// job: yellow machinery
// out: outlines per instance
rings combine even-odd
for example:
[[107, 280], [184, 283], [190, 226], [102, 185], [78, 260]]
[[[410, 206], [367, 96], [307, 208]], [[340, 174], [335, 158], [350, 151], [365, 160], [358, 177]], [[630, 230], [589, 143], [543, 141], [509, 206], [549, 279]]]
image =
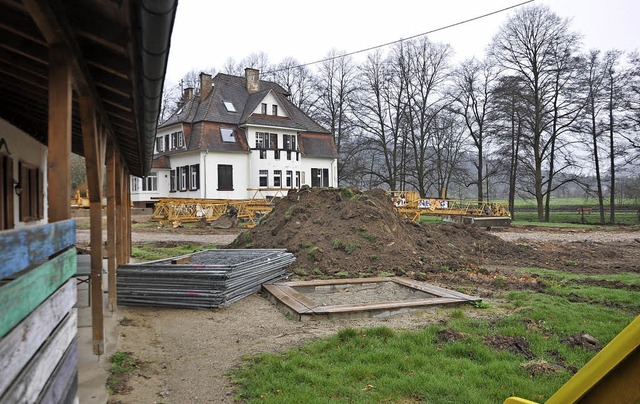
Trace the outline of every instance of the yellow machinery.
[[466, 217], [471, 218], [471, 222], [480, 218], [509, 218], [509, 213], [506, 204], [494, 202], [484, 202], [453, 200], [444, 198], [421, 198], [417, 192], [413, 191], [388, 191], [397, 210], [402, 216], [415, 222], [420, 222], [420, 215], [432, 215], [456, 217]]
[[[586, 364], [554, 394], [546, 402], [547, 404], [582, 403], [640, 403], [640, 316], [638, 316]], [[516, 397], [508, 397], [503, 404], [537, 404], [532, 401]]]
[[273, 188], [249, 188], [251, 199], [241, 200], [182, 198], [160, 198], [155, 205], [151, 220], [163, 220], [185, 222], [198, 222], [204, 219], [208, 222], [217, 220], [234, 209], [238, 219], [248, 221], [247, 227], [252, 227], [256, 225], [256, 220], [270, 212], [273, 208], [273, 203], [280, 198], [284, 197], [287, 189]]
[[82, 197], [79, 189], [77, 189], [74, 195], [70, 200], [70, 203], [71, 207], [76, 208], [87, 208], [87, 210], [90, 206], [89, 192], [87, 189], [85, 192], [85, 197]]

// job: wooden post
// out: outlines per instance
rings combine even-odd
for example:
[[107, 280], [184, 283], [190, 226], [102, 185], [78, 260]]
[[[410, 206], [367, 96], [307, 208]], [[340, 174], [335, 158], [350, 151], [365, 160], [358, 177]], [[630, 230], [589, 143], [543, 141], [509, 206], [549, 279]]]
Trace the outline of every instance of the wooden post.
[[126, 246], [125, 251], [125, 263], [129, 263], [132, 251], [131, 236], [131, 219], [132, 211], [131, 204], [130, 181], [131, 177], [127, 169], [125, 176], [125, 180], [123, 185], [126, 202], [125, 208], [127, 213], [125, 220], [125, 225], [126, 229], [125, 240]]
[[117, 235], [116, 230], [116, 209], [115, 200], [116, 178], [117, 165], [116, 162], [119, 158], [112, 143], [109, 143], [107, 155], [107, 235], [108, 257], [108, 298], [109, 310], [113, 312], [117, 309], [116, 272], [116, 239]]
[[104, 335], [102, 271], [102, 178], [104, 162], [102, 148], [102, 133], [98, 133], [95, 110], [92, 104], [91, 97], [82, 93], [79, 97], [80, 105], [80, 115], [81, 119], [88, 188], [90, 201], [90, 236], [91, 258], [91, 280], [90, 284], [91, 290], [93, 349], [94, 355], [100, 355], [104, 353]]
[[116, 239], [115, 241], [117, 266], [124, 263], [123, 256], [123, 241], [124, 235], [123, 226], [124, 220], [123, 222], [122, 195], [123, 169], [121, 160], [119, 154], [116, 163], [116, 184], [115, 189], [116, 223]]
[[49, 111], [48, 130], [48, 161], [47, 170], [48, 190], [47, 194], [48, 202], [48, 222], [54, 222], [69, 219], [71, 215], [69, 200], [71, 196], [71, 172], [70, 157], [71, 153], [72, 89], [72, 83], [71, 68], [69, 64], [70, 56], [65, 47], [57, 45], [51, 45], [49, 53], [49, 86], [48, 107]]

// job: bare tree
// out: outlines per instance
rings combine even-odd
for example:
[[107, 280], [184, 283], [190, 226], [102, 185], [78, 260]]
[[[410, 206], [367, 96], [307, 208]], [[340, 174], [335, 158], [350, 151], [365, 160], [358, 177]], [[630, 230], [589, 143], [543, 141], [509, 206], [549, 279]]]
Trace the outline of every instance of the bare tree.
[[301, 66], [294, 58], [285, 58], [281, 63], [273, 67], [270, 77], [277, 83], [290, 93], [290, 101], [308, 115], [312, 115], [312, 107], [317, 100], [318, 96], [316, 90], [315, 78], [307, 67]]
[[491, 44], [490, 51], [501, 66], [519, 76], [527, 87], [527, 101], [529, 113], [525, 120], [526, 134], [529, 138], [528, 146], [533, 165], [533, 192], [536, 198], [539, 221], [544, 221], [544, 199], [545, 191], [543, 187], [544, 175], [543, 170], [548, 161], [553, 134], [549, 134], [549, 106], [553, 103], [556, 45], [575, 36], [569, 30], [568, 19], [561, 19], [546, 6], [536, 5], [517, 10], [500, 29]]
[[605, 53], [603, 62], [604, 66], [604, 86], [606, 97], [607, 124], [608, 138], [608, 148], [610, 168], [610, 214], [609, 221], [615, 224], [616, 190], [616, 157], [626, 153], [625, 148], [619, 148], [616, 139], [626, 126], [624, 119], [624, 109], [625, 99], [629, 99], [625, 93], [628, 91], [629, 77], [630, 72], [621, 66], [621, 60], [622, 52], [615, 50], [611, 50]]
[[405, 50], [406, 68], [404, 72], [407, 98], [407, 104], [408, 144], [411, 152], [414, 184], [420, 195], [426, 195], [428, 187], [427, 167], [430, 142], [433, 121], [445, 105], [442, 101], [445, 94], [444, 86], [449, 70], [449, 59], [452, 51], [449, 45], [433, 43], [426, 36], [415, 40], [407, 42]]
[[604, 78], [602, 61], [599, 50], [591, 50], [587, 56], [584, 72], [584, 76], [583, 85], [587, 92], [586, 97], [586, 106], [584, 115], [586, 128], [590, 137], [591, 145], [591, 151], [595, 168], [596, 184], [596, 189], [599, 206], [600, 223], [604, 223], [605, 219], [604, 210], [604, 200], [600, 164], [600, 141], [603, 131], [602, 121], [603, 105], [605, 100], [604, 93]]
[[[564, 135], [573, 131], [574, 125], [584, 105], [579, 95], [580, 91], [578, 79], [580, 68], [580, 58], [575, 54], [579, 44], [579, 38], [576, 34], [568, 33], [558, 41], [553, 41], [550, 49], [551, 53], [551, 101], [549, 105], [550, 115], [548, 150], [548, 172], [547, 177], [542, 183], [546, 185], [544, 213], [546, 222], [550, 221], [550, 202], [552, 191], [575, 179], [575, 175], [567, 175], [566, 171], [576, 166], [574, 161], [566, 150], [574, 146], [572, 141], [567, 141]], [[556, 175], [563, 173], [561, 182], [554, 182]], [[560, 153], [564, 156], [562, 160], [556, 159]]]
[[497, 154], [503, 157], [501, 160], [506, 167], [508, 182], [508, 197], [509, 207], [512, 219], [515, 220], [516, 213], [514, 208], [521, 150], [524, 122], [524, 118], [526, 114], [525, 89], [523, 84], [518, 76], [502, 76], [494, 90], [493, 97], [493, 105], [491, 109], [491, 119], [494, 123], [491, 129], [497, 145]]
[[375, 178], [384, 183], [392, 190], [398, 189], [403, 137], [401, 131], [402, 120], [404, 115], [405, 77], [394, 70], [404, 63], [402, 58], [396, 59], [383, 59], [383, 54], [379, 51], [369, 55], [361, 69], [360, 79], [358, 85], [362, 90], [357, 98], [356, 117], [358, 126], [365, 136], [361, 137], [370, 153], [371, 163], [369, 171], [370, 178]]
[[341, 56], [334, 50], [327, 60], [320, 65], [317, 85], [317, 89], [319, 96], [317, 106], [319, 111], [310, 113], [332, 131], [339, 158], [338, 165], [338, 178], [340, 182], [341, 167], [348, 163], [349, 156], [344, 154], [343, 144], [349, 141], [349, 137], [353, 135], [354, 128], [352, 110], [356, 89], [357, 68], [352, 59], [348, 57]]
[[486, 137], [490, 131], [487, 131], [489, 107], [492, 100], [492, 88], [498, 77], [498, 72], [494, 65], [488, 60], [482, 61], [482, 62], [474, 58], [463, 61], [455, 73], [452, 94], [454, 101], [454, 111], [462, 116], [464, 122], [470, 137], [477, 152], [477, 159], [474, 163], [476, 170], [477, 200], [484, 201], [483, 187], [484, 177], [483, 173]]
[[464, 155], [467, 138], [465, 131], [465, 126], [459, 116], [450, 111], [443, 109], [436, 114], [433, 121], [432, 134], [430, 140], [432, 154], [430, 155], [427, 175], [433, 183], [438, 195], [446, 198], [447, 192], [450, 187], [453, 178], [459, 177], [459, 173], [463, 170], [461, 166], [462, 159]]

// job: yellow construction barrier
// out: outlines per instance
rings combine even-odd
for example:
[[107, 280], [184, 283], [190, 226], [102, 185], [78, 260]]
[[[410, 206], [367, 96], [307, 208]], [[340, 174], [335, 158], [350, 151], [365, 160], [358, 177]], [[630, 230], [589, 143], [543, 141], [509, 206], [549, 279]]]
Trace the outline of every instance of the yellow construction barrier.
[[508, 205], [497, 202], [486, 202], [455, 200], [442, 198], [421, 198], [417, 192], [413, 191], [388, 191], [392, 201], [398, 212], [404, 217], [415, 222], [419, 222], [421, 215], [458, 216], [483, 217], [509, 217]]
[[162, 198], [155, 204], [151, 219], [157, 221], [166, 220], [170, 222], [198, 222], [204, 220], [211, 222], [217, 220], [232, 210], [231, 208], [235, 209], [237, 218], [248, 222], [247, 227], [254, 227], [260, 218], [271, 212], [276, 201], [285, 196], [289, 189], [273, 188], [249, 188], [251, 199], [241, 200], [202, 199], [196, 198]]
[[[554, 394], [547, 400], [545, 404], [559, 404], [580, 402], [599, 403], [640, 403], [640, 316], [638, 316]], [[508, 397], [503, 404], [536, 404], [535, 402], [516, 397]]]

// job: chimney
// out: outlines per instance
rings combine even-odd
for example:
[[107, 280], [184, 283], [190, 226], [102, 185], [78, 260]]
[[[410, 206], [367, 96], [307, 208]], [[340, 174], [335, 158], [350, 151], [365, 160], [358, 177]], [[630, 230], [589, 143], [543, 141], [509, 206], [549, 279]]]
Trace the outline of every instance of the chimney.
[[260, 91], [260, 85], [259, 70], [251, 68], [245, 68], [246, 88], [249, 94], [251, 94]]
[[212, 76], [201, 71], [200, 76], [200, 100], [203, 101], [210, 93], [212, 89]]
[[188, 101], [192, 99], [194, 94], [194, 90], [193, 87], [188, 87], [184, 89], [183, 97], [183, 101]]

